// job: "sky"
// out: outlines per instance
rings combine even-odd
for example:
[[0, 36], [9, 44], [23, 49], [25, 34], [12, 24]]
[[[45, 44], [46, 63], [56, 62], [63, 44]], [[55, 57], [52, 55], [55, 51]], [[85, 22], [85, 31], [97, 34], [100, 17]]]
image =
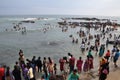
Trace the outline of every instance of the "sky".
[[39, 14], [44, 15], [50, 15], [48, 14], [53, 15], [92, 15], [109, 16], [120, 16], [120, 0], [0, 0], [0, 15], [28, 15], [26, 14], [33, 15], [41, 15]]

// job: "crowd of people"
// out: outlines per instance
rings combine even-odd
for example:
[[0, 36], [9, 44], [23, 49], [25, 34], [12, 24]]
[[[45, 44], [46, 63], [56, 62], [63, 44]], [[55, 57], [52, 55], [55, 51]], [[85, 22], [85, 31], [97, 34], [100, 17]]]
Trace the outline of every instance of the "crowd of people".
[[[119, 36], [114, 35], [114, 40], [113, 47], [112, 49], [108, 49], [109, 39], [113, 37], [113, 35], [108, 33], [111, 31], [108, 27], [106, 30], [104, 28], [101, 32], [103, 33], [101, 34], [97, 34], [93, 36], [89, 33], [89, 34], [90, 35], [86, 36], [84, 31], [80, 31], [80, 34], [78, 33], [80, 36], [81, 37], [83, 37], [82, 40], [80, 47], [83, 54], [87, 54], [86, 58], [87, 59], [83, 60], [81, 55], [79, 58], [80, 59], [76, 59], [74, 55], [72, 53], [68, 53], [68, 55], [63, 57], [58, 60], [59, 64], [58, 63], [54, 63], [54, 60], [49, 57], [38, 57], [38, 59], [36, 59], [36, 56], [32, 56], [34, 57], [30, 60], [31, 59], [25, 59], [25, 57], [22, 49], [21, 51], [20, 49], [19, 54], [19, 61], [16, 61], [15, 65], [13, 70], [11, 70], [9, 66], [1, 66], [0, 71], [0, 80], [36, 80], [36, 72], [41, 73], [41, 80], [57, 80], [58, 74], [60, 70], [61, 74], [59, 74], [63, 77], [59, 80], [67, 80], [65, 79], [72, 80], [80, 80], [80, 76], [81, 72], [88, 72], [94, 69], [94, 56], [92, 52], [93, 51], [95, 52], [96, 56], [98, 56], [100, 57], [99, 64], [99, 70], [98, 68], [99, 74], [99, 80], [106, 80], [107, 76], [109, 73], [110, 72], [109, 67], [110, 67], [109, 65], [110, 61], [113, 61], [115, 68], [118, 67], [117, 64], [117, 63], [119, 56], [119, 43], [117, 43]], [[101, 44], [100, 41], [101, 39], [105, 39], [106, 38], [106, 34], [109, 34], [109, 36], [108, 36], [105, 44]], [[95, 40], [95, 44], [93, 45], [90, 44], [90, 39], [94, 39]], [[72, 43], [78, 43], [78, 39], [74, 40], [74, 37]], [[105, 48], [108, 51], [106, 52], [105, 53]], [[59, 65], [59, 69], [57, 66]], [[88, 51], [88, 53], [85, 52]], [[84, 36], [83, 34], [84, 32]], [[73, 37], [72, 35], [71, 37]]]
[[[49, 57], [48, 56], [48, 60], [45, 56], [42, 61], [40, 56], [37, 60], [35, 56], [33, 56], [32, 60], [26, 59], [26, 64], [25, 61], [24, 55], [22, 50], [20, 50], [19, 55], [19, 62], [16, 62], [14, 68], [14, 70], [11, 70], [10, 67], [5, 66], [0, 68], [0, 71], [5, 72], [1, 74], [0, 75], [2, 75], [1, 79], [0, 77], [0, 80], [23, 80], [22, 78], [24, 78], [24, 80], [32, 80], [36, 80], [36, 74], [35, 74], [36, 72], [40, 73], [44, 73], [41, 76], [41, 80], [56, 80], [55, 75], [57, 75], [58, 71], [59, 71], [56, 63], [54, 63], [54, 61]], [[82, 60], [82, 57], [78, 57], [80, 58], [77, 60], [76, 59], [71, 53], [68, 53], [68, 57], [64, 57], [59, 59], [60, 68], [59, 66], [59, 68], [62, 73], [62, 76], [64, 80], [68, 79], [69, 80], [79, 80], [79, 75], [80, 75], [82, 71], [87, 72], [94, 68], [93, 62], [94, 58], [91, 52], [91, 49], [90, 51], [89, 49], [88, 54], [85, 61]], [[107, 50], [107, 53], [106, 51], [105, 56], [100, 59], [99, 72], [99, 80], [104, 80], [106, 79], [108, 74], [109, 74], [109, 61], [112, 60], [113, 60], [115, 68], [116, 66], [117, 68], [117, 61], [119, 57], [119, 49], [116, 49], [118, 48], [114, 46], [111, 52], [109, 51], [111, 50]], [[76, 67], [78, 69], [75, 69], [75, 65]], [[75, 62], [76, 60], [76, 64]], [[112, 55], [113, 54], [115, 55]]]

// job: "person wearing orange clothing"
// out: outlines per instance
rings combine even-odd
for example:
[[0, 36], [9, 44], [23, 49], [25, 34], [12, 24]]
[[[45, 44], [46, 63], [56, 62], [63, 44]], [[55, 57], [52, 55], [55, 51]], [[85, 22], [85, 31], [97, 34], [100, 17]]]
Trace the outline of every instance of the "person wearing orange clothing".
[[107, 60], [108, 62], [110, 55], [110, 50], [107, 50], [107, 54], [106, 52], [105, 57]]
[[100, 75], [101, 71], [100, 73], [101, 69], [101, 66], [107, 63], [107, 59], [105, 58], [101, 58], [100, 61], [99, 69], [98, 70]]

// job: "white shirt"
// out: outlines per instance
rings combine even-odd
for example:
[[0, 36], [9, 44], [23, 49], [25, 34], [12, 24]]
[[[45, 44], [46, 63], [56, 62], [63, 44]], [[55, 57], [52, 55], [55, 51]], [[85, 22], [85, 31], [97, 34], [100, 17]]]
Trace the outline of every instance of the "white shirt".
[[85, 44], [81, 44], [81, 48], [85, 48]]
[[30, 79], [33, 78], [34, 78], [33, 71], [33, 69], [31, 67], [28, 71], [28, 74]]

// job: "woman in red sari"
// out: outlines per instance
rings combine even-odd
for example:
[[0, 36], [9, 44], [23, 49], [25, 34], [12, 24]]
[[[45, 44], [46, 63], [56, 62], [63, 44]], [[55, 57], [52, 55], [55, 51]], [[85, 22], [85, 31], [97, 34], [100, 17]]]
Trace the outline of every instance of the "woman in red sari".
[[82, 70], [82, 67], [83, 61], [81, 57], [80, 56], [78, 61], [77, 59], [77, 63], [76, 66], [79, 74]]
[[65, 63], [64, 59], [61, 58], [59, 61], [60, 65], [60, 70], [61, 72], [64, 71], [64, 63]]

